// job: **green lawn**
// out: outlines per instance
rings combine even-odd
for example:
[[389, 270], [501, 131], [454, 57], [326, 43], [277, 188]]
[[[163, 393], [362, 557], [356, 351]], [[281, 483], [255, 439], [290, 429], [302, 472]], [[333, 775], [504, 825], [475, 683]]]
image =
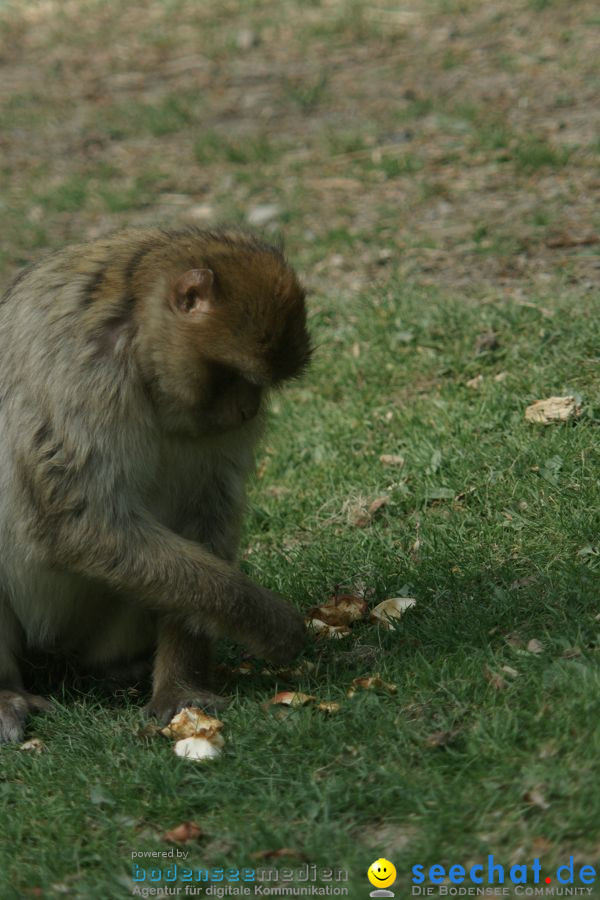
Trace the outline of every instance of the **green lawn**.
[[[418, 600], [392, 631], [363, 622], [343, 641], [315, 640], [305, 656], [315, 667], [291, 681], [257, 672], [228, 679], [223, 756], [204, 765], [176, 759], [166, 739], [140, 737], [142, 697], [65, 691], [54, 714], [34, 719], [29, 730], [47, 749], [38, 755], [7, 746], [0, 751], [0, 897], [131, 897], [133, 853], [170, 850], [163, 833], [186, 820], [198, 822], [204, 837], [180, 847], [192, 867], [346, 868], [348, 897], [368, 897], [367, 868], [382, 855], [397, 868], [396, 896], [409, 896], [413, 865], [472, 866], [492, 856], [506, 868], [540, 859], [544, 878], [574, 855], [576, 869], [600, 858], [600, 663], [600, 528], [598, 215], [591, 201], [599, 150], [587, 127], [595, 119], [589, 46], [598, 23], [593, 3], [410, 1], [401, 8], [342, 0], [229, 3], [221, 10], [192, 2], [134, 4], [119, 16], [109, 4], [87, 1], [62, 5], [10, 4], [0, 14], [5, 53], [0, 62], [4, 194], [0, 207], [4, 275], [48, 248], [128, 222], [242, 220], [262, 206], [267, 234], [284, 232], [290, 257], [307, 281], [316, 354], [305, 380], [273, 398], [271, 423], [252, 488], [243, 546], [245, 571], [306, 611], [342, 588], [363, 590], [370, 605], [396, 595]], [[582, 408], [577, 421], [542, 426], [524, 420], [528, 404], [553, 395], [575, 395]], [[261, 705], [278, 690], [293, 688], [342, 704], [333, 717], [307, 706], [280, 718]], [[345, 694], [353, 679], [378, 673], [398, 691]], [[368, 525], [354, 525], [358, 511], [382, 495], [389, 497]], [[238, 666], [242, 651], [224, 646], [222, 662]], [[401, 455], [403, 466], [384, 465], [382, 454]]]

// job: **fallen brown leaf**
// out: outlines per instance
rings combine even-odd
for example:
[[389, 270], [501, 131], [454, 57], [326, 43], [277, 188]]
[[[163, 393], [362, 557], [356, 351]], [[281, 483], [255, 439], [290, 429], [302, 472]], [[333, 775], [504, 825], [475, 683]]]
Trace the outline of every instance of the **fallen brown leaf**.
[[367, 508], [363, 503], [352, 506], [348, 511], [349, 520], [351, 524], [357, 527], [365, 527], [369, 525], [377, 513], [389, 500], [389, 496], [385, 495], [374, 499]]
[[169, 842], [178, 843], [186, 843], [192, 840], [196, 840], [203, 837], [203, 829], [193, 821], [186, 821], [168, 831], [163, 835], [163, 839]]
[[526, 648], [528, 652], [535, 654], [541, 654], [544, 650], [544, 646], [539, 640], [535, 639], [531, 639], [528, 643]]

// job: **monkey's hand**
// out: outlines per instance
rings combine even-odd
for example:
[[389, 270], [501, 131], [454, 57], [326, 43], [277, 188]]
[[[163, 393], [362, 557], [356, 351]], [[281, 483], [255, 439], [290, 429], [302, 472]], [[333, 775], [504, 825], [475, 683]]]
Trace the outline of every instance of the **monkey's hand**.
[[51, 706], [50, 702], [39, 696], [18, 690], [5, 689], [0, 691], [0, 743], [22, 740], [24, 733], [26, 719], [29, 713], [49, 710]]
[[246, 616], [246, 622], [250, 627], [236, 638], [254, 653], [278, 665], [285, 665], [301, 652], [307, 642], [307, 633], [302, 617], [291, 605], [276, 594], [249, 581], [252, 596], [248, 598], [248, 605], [256, 610], [255, 616]]
[[150, 717], [155, 717], [163, 724], [168, 724], [174, 716], [186, 707], [197, 707], [216, 717], [227, 705], [227, 699], [209, 691], [191, 687], [187, 688], [179, 685], [166, 685], [153, 695], [150, 701], [144, 708], [144, 713]]

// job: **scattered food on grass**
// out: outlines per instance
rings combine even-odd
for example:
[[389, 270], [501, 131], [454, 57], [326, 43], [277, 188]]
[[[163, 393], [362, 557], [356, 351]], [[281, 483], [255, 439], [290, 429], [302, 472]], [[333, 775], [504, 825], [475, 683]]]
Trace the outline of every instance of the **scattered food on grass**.
[[186, 821], [168, 831], [163, 835], [163, 839], [169, 842], [178, 843], [185, 843], [203, 837], [203, 829], [193, 821]]
[[38, 738], [33, 738], [26, 741], [19, 746], [19, 750], [27, 752], [31, 752], [40, 753], [47, 749], [45, 744]]
[[329, 625], [321, 620], [319, 619], [308, 620], [308, 627], [314, 631], [317, 636], [326, 638], [339, 639], [348, 636], [350, 633], [350, 628], [344, 625], [338, 626]]
[[525, 413], [525, 419], [530, 422], [541, 424], [548, 424], [553, 422], [566, 421], [576, 418], [581, 414], [581, 406], [573, 396], [568, 396], [562, 397], [554, 396], [546, 399], [537, 401], [526, 408]]
[[183, 739], [177, 741], [174, 746], [174, 751], [177, 756], [197, 761], [215, 758], [220, 755], [224, 743], [223, 739], [220, 735], [216, 735], [213, 739], [209, 740], [203, 737], [190, 737]]
[[530, 805], [535, 806], [543, 810], [547, 810], [551, 804], [547, 801], [539, 788], [532, 788], [523, 795], [523, 800]]
[[415, 606], [417, 602], [415, 598], [401, 597], [385, 599], [370, 611], [370, 621], [389, 629], [394, 627], [394, 620], [399, 620], [407, 610]]
[[494, 690], [502, 690], [506, 688], [507, 684], [506, 680], [499, 674], [495, 673], [486, 666], [484, 666], [483, 673], [486, 680]]
[[331, 701], [324, 701], [317, 704], [316, 709], [330, 715], [338, 712], [341, 708], [341, 704], [337, 702]]
[[453, 741], [460, 733], [460, 729], [450, 729], [448, 730], [442, 730], [431, 733], [426, 739], [425, 743], [429, 747], [433, 748], [444, 747]]
[[484, 378], [482, 374], [478, 374], [478, 375], [466, 381], [466, 386], [473, 390], [477, 390], [482, 386]]
[[351, 594], [333, 595], [326, 604], [311, 609], [307, 615], [310, 620], [317, 619], [328, 625], [337, 626], [347, 626], [364, 618], [368, 610], [367, 604], [362, 596]]
[[212, 739], [223, 729], [223, 722], [207, 714], [197, 707], [186, 707], [176, 714], [161, 733], [170, 738], [180, 739], [191, 737], [202, 737], [208, 740]]
[[503, 672], [504, 672], [508, 675], [513, 678], [515, 678], [519, 676], [519, 672], [515, 669], [512, 667], [507, 665], [503, 665], [501, 668]]
[[405, 461], [403, 456], [396, 454], [382, 454], [379, 458], [380, 462], [384, 465], [402, 467]]
[[370, 525], [377, 513], [389, 500], [389, 496], [385, 495], [377, 498], [372, 501], [367, 505], [367, 501], [362, 501], [351, 504], [347, 507], [347, 514], [349, 523], [357, 527], [365, 527]]
[[224, 745], [224, 740], [220, 732], [223, 727], [223, 722], [205, 713], [197, 707], [186, 707], [177, 714], [165, 728], [161, 729], [160, 733], [167, 737], [176, 739], [173, 752], [178, 756], [199, 761], [219, 756]]
[[393, 683], [385, 682], [378, 673], [372, 676], [353, 679], [351, 686], [347, 692], [348, 698], [352, 698], [358, 691], [365, 690], [376, 690], [391, 693], [397, 693], [397, 685]]
[[263, 706], [267, 708], [274, 705], [281, 705], [297, 707], [303, 706], [316, 700], [315, 696], [306, 694], [301, 692], [296, 692], [284, 691], [278, 693], [268, 700]]

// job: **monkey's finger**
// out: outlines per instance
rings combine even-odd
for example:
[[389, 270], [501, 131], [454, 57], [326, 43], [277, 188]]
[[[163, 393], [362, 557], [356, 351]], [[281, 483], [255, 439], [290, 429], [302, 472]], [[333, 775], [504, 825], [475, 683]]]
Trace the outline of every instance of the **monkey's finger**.
[[41, 712], [50, 711], [52, 708], [52, 703], [44, 697], [38, 695], [28, 694], [24, 697], [31, 712]]

